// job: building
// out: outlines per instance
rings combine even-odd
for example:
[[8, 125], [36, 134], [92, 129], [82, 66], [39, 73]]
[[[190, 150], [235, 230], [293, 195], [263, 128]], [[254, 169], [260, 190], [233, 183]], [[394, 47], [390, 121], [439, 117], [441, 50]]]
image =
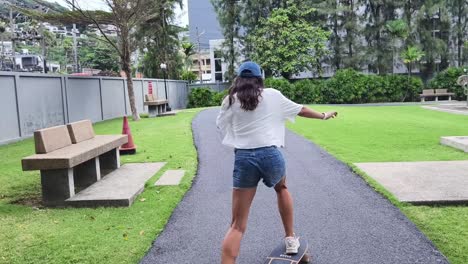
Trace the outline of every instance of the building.
[[[190, 70], [198, 75], [199, 75], [199, 70], [198, 61], [200, 57], [202, 71], [202, 76], [203, 82], [221, 82], [225, 80], [224, 75], [227, 69], [227, 65], [222, 58], [222, 45], [224, 38], [217, 17], [216, 13], [210, 1], [211, 0], [188, 0], [189, 33], [190, 41], [195, 44], [197, 53], [192, 56], [193, 65]], [[200, 56], [198, 53], [198, 47], [200, 50]]]

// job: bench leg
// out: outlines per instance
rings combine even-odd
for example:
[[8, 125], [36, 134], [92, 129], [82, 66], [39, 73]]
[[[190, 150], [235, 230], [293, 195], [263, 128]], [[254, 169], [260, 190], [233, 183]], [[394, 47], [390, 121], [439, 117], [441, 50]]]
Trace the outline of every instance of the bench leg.
[[100, 166], [99, 157], [96, 157], [81, 164], [80, 164], [74, 168], [74, 176], [75, 186], [80, 189], [83, 189], [87, 187], [100, 180], [101, 178]]
[[73, 169], [59, 169], [55, 170], [41, 170], [41, 175], [42, 195], [44, 204], [48, 206], [59, 206], [65, 204], [65, 200], [75, 195], [74, 184]]
[[436, 103], [438, 100], [438, 96], [436, 96], [435, 99]]
[[451, 101], [451, 96], [449, 96], [448, 101]]
[[425, 98], [423, 97], [421, 97], [421, 102], [425, 102]]
[[99, 157], [101, 172], [103, 174], [107, 174], [107, 173], [116, 169], [120, 168], [120, 154], [118, 149], [117, 148], [103, 154]]
[[156, 117], [158, 114], [157, 106], [149, 105], [148, 108], [149, 117]]

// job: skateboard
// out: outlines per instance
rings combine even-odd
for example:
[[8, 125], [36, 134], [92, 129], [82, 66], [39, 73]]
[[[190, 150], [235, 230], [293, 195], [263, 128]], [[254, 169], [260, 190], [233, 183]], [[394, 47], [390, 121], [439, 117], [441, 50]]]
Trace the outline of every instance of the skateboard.
[[281, 244], [276, 247], [270, 254], [264, 264], [294, 264], [311, 263], [311, 259], [308, 250], [308, 243], [304, 238], [299, 238], [300, 242], [300, 247], [297, 254], [290, 255], [285, 253], [286, 248], [284, 242], [281, 240]]

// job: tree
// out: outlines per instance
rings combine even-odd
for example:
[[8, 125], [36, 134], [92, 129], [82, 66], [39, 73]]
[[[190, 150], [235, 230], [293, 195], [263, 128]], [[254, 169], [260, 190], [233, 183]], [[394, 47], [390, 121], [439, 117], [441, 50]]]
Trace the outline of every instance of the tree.
[[465, 0], [447, 0], [447, 5], [451, 14], [452, 24], [453, 39], [457, 49], [457, 61], [458, 65], [456, 66], [461, 66], [465, 64], [465, 59], [463, 50], [465, 41], [467, 36], [466, 33], [468, 29], [468, 14], [467, 16], [468, 8], [468, 2]]
[[309, 23], [305, 18], [315, 9], [309, 8], [299, 7], [292, 1], [288, 1], [288, 7], [276, 9], [273, 11], [268, 19], [260, 19], [258, 28], [248, 36], [252, 44], [253, 50], [252, 58], [259, 63], [266, 71], [270, 71], [275, 75], [280, 75], [288, 79], [294, 74], [298, 73], [307, 69], [309, 70], [318, 69], [320, 72], [320, 58], [326, 54], [326, 42], [329, 34], [322, 29]]
[[239, 54], [237, 51], [236, 46], [238, 46], [238, 42], [236, 41], [239, 37], [240, 23], [240, 14], [242, 9], [237, 0], [211, 0], [212, 5], [213, 5], [216, 12], [217, 12], [218, 20], [222, 29], [225, 40], [224, 39], [223, 46], [225, 51], [223, 53], [224, 59], [227, 63], [228, 69], [226, 74], [227, 80], [232, 80], [235, 76], [235, 69], [238, 56], [239, 58]]
[[397, 10], [402, 5], [401, 1], [371, 0], [367, 0], [365, 3], [364, 15], [365, 23], [364, 35], [368, 46], [366, 50], [366, 55], [369, 62], [369, 70], [381, 74], [385, 74], [391, 71], [392, 59], [389, 35], [385, 34], [386, 28], [386, 22], [397, 18]]
[[[142, 63], [142, 70], [146, 77], [161, 78], [165, 77], [166, 73], [168, 77], [174, 79], [179, 78], [184, 66], [182, 55], [180, 53], [180, 43], [178, 35], [183, 30], [181, 27], [174, 25], [175, 14], [174, 11], [176, 5], [182, 6], [182, 0], [163, 0], [161, 1], [154, 1], [153, 5], [147, 7], [152, 15], [147, 19], [142, 22], [138, 28], [137, 37], [140, 49], [145, 52]], [[168, 66], [165, 74], [160, 67], [160, 63], [164, 63]]]
[[408, 46], [406, 50], [404, 50], [401, 54], [403, 61], [407, 66], [408, 74], [408, 81], [410, 80], [413, 67], [413, 64], [420, 61], [425, 55], [425, 53], [419, 48], [415, 46]]
[[195, 46], [193, 43], [189, 42], [185, 42], [180, 46], [182, 46], [182, 50], [184, 54], [184, 64], [185, 68], [184, 69], [185, 71], [189, 71], [189, 70], [192, 65], [192, 61], [191, 56], [195, 54]]
[[404, 40], [408, 37], [409, 31], [408, 33], [408, 28], [406, 24], [403, 20], [399, 19], [397, 20], [392, 20], [387, 22], [386, 24], [386, 28], [389, 33], [391, 37], [392, 45], [392, 73], [394, 72], [395, 60], [395, 53], [397, 52], [399, 45], [398, 47], [397, 41], [400, 40]]
[[[72, 0], [64, 0], [75, 10], [58, 13], [45, 14], [34, 12], [28, 12], [33, 15], [43, 20], [53, 22], [60, 22], [66, 24], [70, 24], [75, 23], [85, 25], [93, 24], [99, 31], [107, 42], [116, 50], [119, 55], [121, 68], [126, 75], [129, 101], [133, 119], [136, 121], [140, 119], [137, 110], [135, 102], [135, 96], [133, 86], [131, 63], [131, 52], [136, 49], [134, 34], [138, 26], [149, 19], [154, 15], [151, 11], [154, 10], [153, 6], [156, 1], [148, 0], [103, 0], [110, 11], [104, 11], [98, 10], [92, 11], [86, 10], [82, 8]], [[104, 25], [113, 25], [117, 28], [118, 36], [118, 42], [114, 41], [103, 28]]]
[[445, 5], [445, 0], [425, 0], [417, 13], [416, 22], [417, 29], [416, 30], [419, 45], [424, 53], [424, 59], [421, 68], [421, 76], [423, 80], [427, 80], [433, 76], [434, 72], [443, 70], [448, 67], [449, 61], [449, 56], [448, 47], [450, 26], [449, 23], [449, 17]]
[[119, 72], [119, 64], [120, 66], [119, 56], [115, 49], [106, 42], [100, 39], [93, 39], [91, 38], [87, 40], [81, 40], [84, 42], [82, 46], [79, 50], [79, 60], [82, 66], [98, 69], [102, 71], [106, 71]]

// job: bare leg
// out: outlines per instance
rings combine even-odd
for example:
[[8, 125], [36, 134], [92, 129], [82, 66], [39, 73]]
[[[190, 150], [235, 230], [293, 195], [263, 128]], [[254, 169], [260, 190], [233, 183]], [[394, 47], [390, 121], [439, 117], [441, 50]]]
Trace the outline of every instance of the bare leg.
[[232, 222], [230, 227], [224, 238], [222, 246], [222, 264], [234, 264], [238, 255], [241, 241], [247, 225], [248, 216], [251, 204], [256, 192], [256, 188], [251, 188], [247, 189], [233, 189], [232, 200]]
[[294, 226], [293, 215], [293, 200], [291, 195], [287, 188], [286, 183], [286, 179], [284, 176], [282, 179], [274, 188], [277, 194], [278, 208], [280, 213], [284, 228], [286, 237], [290, 236], [294, 236], [294, 231], [293, 224]]

